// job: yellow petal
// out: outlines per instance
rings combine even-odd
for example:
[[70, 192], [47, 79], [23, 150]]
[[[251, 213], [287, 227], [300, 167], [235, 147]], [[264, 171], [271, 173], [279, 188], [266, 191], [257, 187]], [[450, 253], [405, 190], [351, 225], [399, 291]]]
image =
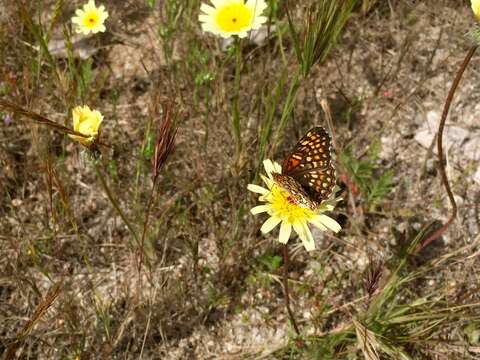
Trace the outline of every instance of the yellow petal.
[[280, 164], [276, 162], [273, 162], [274, 170], [277, 173], [281, 174], [282, 172], [282, 168]]
[[253, 184], [248, 184], [247, 187], [248, 190], [250, 191], [264, 195], [268, 194], [269, 192], [269, 190], [257, 185]]
[[222, 6], [225, 2], [225, 0], [211, 0], [211, 2], [215, 8], [218, 8]]
[[248, 0], [246, 3], [247, 7], [248, 7], [254, 11], [256, 15], [260, 15], [268, 6], [266, 2], [263, 0]]
[[302, 241], [302, 242], [306, 240], [307, 239], [304, 230], [302, 223], [298, 221], [297, 221], [292, 224], [293, 226], [294, 231], [296, 232]]
[[260, 230], [261, 230], [262, 233], [265, 234], [269, 232], [275, 228], [281, 221], [281, 219], [277, 217], [273, 216], [272, 216], [265, 221]]
[[328, 229], [328, 228], [324, 226], [321, 222], [315, 219], [311, 220], [310, 223], [311, 223], [322, 231], [327, 231]]
[[281, 224], [280, 228], [279, 237], [279, 242], [285, 244], [287, 243], [290, 237], [292, 228], [291, 224], [285, 221], [284, 220]]
[[313, 237], [307, 224], [303, 222], [298, 221], [293, 223], [293, 227], [299, 236], [304, 246], [307, 251], [311, 251], [315, 249], [315, 245]]
[[89, 0], [87, 4], [83, 6], [85, 11], [95, 10], [96, 6], [95, 5], [95, 1], [93, 0]]
[[215, 34], [219, 33], [218, 32], [216, 28], [213, 25], [206, 22], [205, 22], [201, 24], [202, 30], [206, 32], [211, 32]]
[[[210, 20], [210, 16], [205, 14], [200, 14], [199, 17], [199, 21], [203, 23], [205, 23], [201, 25], [206, 25], [209, 21]], [[210, 25], [209, 23], [208, 25]]]
[[319, 215], [315, 217], [314, 221], [311, 222], [315, 224], [319, 223], [337, 233], [341, 230], [341, 226], [333, 219], [325, 215]]
[[265, 177], [265, 176], [261, 174], [260, 176], [263, 181], [267, 186], [270, 190], [272, 187], [274, 182], [273, 181], [271, 178]]
[[202, 3], [200, 9], [200, 11], [208, 15], [213, 15], [216, 11], [217, 10], [213, 7], [207, 4]]
[[265, 159], [263, 162], [264, 168], [266, 172], [269, 176], [270, 178], [270, 174], [273, 172], [275, 172], [275, 168], [271, 160], [269, 159]]
[[305, 240], [302, 240], [302, 242], [306, 250], [309, 251], [315, 250], [315, 243], [313, 237], [309, 228], [307, 224], [305, 223], [302, 224], [305, 235]]
[[74, 130], [83, 134], [88, 137], [82, 137], [78, 136], [70, 135], [71, 138], [82, 143], [82, 144], [87, 145], [94, 141], [98, 137], [99, 127], [103, 120], [103, 116], [100, 112], [96, 110], [92, 111], [87, 105], [83, 106], [77, 106], [72, 110], [73, 126]]
[[472, 0], [471, 2], [471, 6], [474, 14], [478, 21], [479, 19], [480, 21], [480, 0]]
[[270, 205], [258, 205], [260, 206], [256, 206], [249, 211], [254, 215], [261, 213], [266, 212], [270, 209]]
[[105, 12], [102, 12], [100, 18], [100, 22], [102, 22], [102, 23], [107, 19], [109, 15], [107, 11], [103, 11]]
[[263, 16], [259, 16], [261, 17], [256, 18], [254, 22], [252, 24], [252, 29], [256, 30], [261, 28], [263, 24], [267, 21], [267, 18]]

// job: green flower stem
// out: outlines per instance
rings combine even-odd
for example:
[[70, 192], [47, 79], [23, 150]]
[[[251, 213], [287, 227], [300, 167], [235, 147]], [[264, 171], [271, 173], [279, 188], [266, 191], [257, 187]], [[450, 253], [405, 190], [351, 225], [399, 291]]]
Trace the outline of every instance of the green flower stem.
[[299, 335], [300, 337], [300, 332], [292, 311], [290, 307], [290, 299], [288, 283], [288, 274], [289, 258], [288, 247], [287, 243], [282, 245], [283, 249], [283, 257], [284, 265], [283, 280], [283, 284], [285, 295], [285, 305], [291, 322], [298, 337]]
[[137, 245], [141, 244], [140, 243], [138, 236], [130, 223], [114, 198], [110, 189], [97, 163], [95, 161], [94, 165], [97, 176], [101, 183], [109, 200], [114, 208], [117, 212], [125, 224], [136, 241]]
[[242, 147], [241, 140], [241, 135], [240, 114], [238, 106], [239, 94], [240, 92], [241, 78], [242, 54], [241, 43], [240, 39], [236, 37], [234, 47], [235, 45], [235, 52], [236, 64], [235, 68], [234, 91], [234, 95], [232, 101], [232, 130], [235, 141], [236, 146], [236, 150], [237, 160], [239, 159]]

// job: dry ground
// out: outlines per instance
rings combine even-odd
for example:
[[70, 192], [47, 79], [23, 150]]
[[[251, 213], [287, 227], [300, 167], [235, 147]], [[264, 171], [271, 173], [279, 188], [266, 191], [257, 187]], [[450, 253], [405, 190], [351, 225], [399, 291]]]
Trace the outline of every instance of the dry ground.
[[[138, 273], [135, 240], [110, 202], [85, 151], [64, 136], [14, 116], [12, 123], [0, 123], [0, 353], [15, 340], [54, 284], [61, 283], [58, 298], [25, 336], [16, 353], [19, 359], [170, 359], [316, 358], [363, 359], [366, 351], [350, 326], [369, 306], [362, 284], [371, 259], [382, 259], [382, 282], [386, 283], [405, 254], [405, 249], [422, 228], [433, 222], [435, 227], [449, 219], [450, 206], [438, 174], [436, 152], [421, 145], [418, 134], [438, 119], [455, 72], [471, 44], [466, 34], [475, 24], [467, 0], [379, 1], [365, 15], [357, 8], [331, 53], [300, 85], [292, 115], [277, 140], [267, 146], [267, 156], [280, 161], [306, 129], [325, 122], [320, 102], [327, 99], [332, 109], [340, 177], [344, 201], [332, 215], [344, 226], [340, 234], [316, 233], [317, 250], [307, 254], [297, 239], [291, 239], [292, 306], [308, 345], [295, 343], [283, 303], [280, 252], [275, 241], [277, 232], [262, 237], [259, 231], [263, 217], [253, 217], [248, 213], [256, 198], [245, 190], [259, 166], [259, 130], [271, 110], [276, 129], [296, 61], [281, 1], [276, 15], [277, 27], [261, 44], [244, 43], [239, 102], [243, 148], [237, 159], [231, 133], [231, 111], [235, 63], [220, 39], [202, 33], [197, 20], [199, 1], [157, 1], [153, 9], [143, 1], [103, 1], [110, 13], [106, 33], [89, 40], [82, 50], [94, 52], [89, 61], [76, 58], [71, 64], [61, 54], [52, 56], [56, 68], [40, 50], [34, 27], [11, 1], [1, 0], [0, 57], [0, 95], [70, 127], [69, 110], [82, 100], [105, 115], [101, 138], [113, 147], [102, 149], [100, 166], [117, 201], [136, 230], [140, 233], [151, 186], [150, 165], [154, 132], [162, 103], [174, 98], [180, 115], [176, 149], [162, 173], [147, 234], [145, 267]], [[447, 144], [448, 173], [459, 208], [457, 220], [443, 236], [417, 256], [409, 256], [400, 274], [406, 280], [392, 301], [401, 308], [375, 324], [389, 324], [377, 332], [412, 359], [480, 359], [479, 301], [480, 183], [474, 180], [479, 161], [470, 155], [480, 150], [464, 146], [472, 139], [480, 139], [479, 55], [473, 58], [454, 101], [446, 132], [465, 130]], [[361, 162], [378, 178], [392, 173], [392, 185], [377, 197], [359, 190], [352, 169]], [[53, 17], [54, 2], [33, 2], [27, 8], [33, 22], [47, 29]], [[68, 24], [77, 3], [65, 2], [51, 36], [62, 39], [62, 24]], [[401, 311], [406, 316], [419, 307], [423, 309], [398, 332], [391, 319]], [[276, 85], [284, 81], [279, 103], [269, 108]], [[320, 338], [344, 331], [347, 335], [328, 344]], [[296, 6], [294, 15], [298, 25], [306, 9]], [[383, 351], [379, 358], [406, 358]]]

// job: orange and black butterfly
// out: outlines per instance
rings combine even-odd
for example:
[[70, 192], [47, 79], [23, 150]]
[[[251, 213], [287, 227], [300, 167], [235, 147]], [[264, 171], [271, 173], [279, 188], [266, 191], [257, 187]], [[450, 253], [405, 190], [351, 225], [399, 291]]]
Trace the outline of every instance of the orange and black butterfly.
[[335, 185], [335, 169], [332, 163], [331, 148], [331, 139], [327, 131], [322, 127], [315, 127], [310, 130], [296, 145], [293, 151], [284, 161], [282, 165], [282, 174], [272, 173], [275, 182], [286, 190], [291, 194], [291, 200], [301, 206], [305, 206], [311, 209], [315, 209], [321, 202], [329, 197]]

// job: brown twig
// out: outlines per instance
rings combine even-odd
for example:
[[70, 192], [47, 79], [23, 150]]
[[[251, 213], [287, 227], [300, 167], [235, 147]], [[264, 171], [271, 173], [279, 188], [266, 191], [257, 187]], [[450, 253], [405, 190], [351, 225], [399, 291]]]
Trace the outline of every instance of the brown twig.
[[442, 182], [448, 195], [452, 208], [452, 212], [451, 216], [447, 222], [420, 244], [416, 247], [415, 254], [417, 254], [424, 248], [444, 233], [448, 227], [452, 224], [456, 217], [457, 213], [457, 207], [452, 190], [451, 189], [445, 169], [443, 149], [443, 133], [445, 124], [454, 95], [465, 71], [478, 46], [472, 46], [469, 50], [456, 75], [446, 99], [437, 135], [437, 150], [439, 162], [438, 167], [441, 176]]
[[153, 181], [152, 186], [150, 193], [149, 198], [147, 205], [145, 216], [143, 227], [140, 244], [139, 255], [138, 268], [139, 274], [140, 272], [142, 267], [144, 255], [144, 249], [145, 237], [148, 226], [150, 215], [151, 210], [153, 203], [155, 192], [156, 185], [156, 181]]
[[0, 106], [13, 112], [24, 116], [31, 119], [37, 123], [48, 126], [57, 130], [63, 133], [65, 133], [86, 138], [89, 136], [73, 130], [69, 128], [55, 122], [39, 114], [29, 110], [25, 109], [19, 105], [12, 102], [6, 100], [0, 99]]
[[138, 246], [140, 242], [137, 233], [124, 213], [121, 208], [119, 204], [115, 198], [108, 184], [98, 163], [99, 162], [94, 162], [94, 168], [96, 172], [98, 179], [99, 179], [107, 197], [114, 208], [127, 227], [131, 234], [135, 240], [136, 245]]
[[33, 328], [40, 320], [58, 297], [62, 290], [63, 285], [60, 281], [51, 287], [49, 291], [45, 297], [37, 306], [32, 316], [27, 322], [22, 329], [17, 335], [15, 339], [7, 348], [5, 352], [4, 360], [12, 360], [16, 358], [15, 354], [17, 350], [22, 344]]
[[288, 246], [287, 244], [283, 244], [283, 259], [284, 263], [283, 282], [284, 289], [285, 295], [285, 305], [291, 322], [298, 337], [299, 336], [300, 336], [299, 328], [298, 327], [292, 311], [290, 307], [290, 299], [288, 283], [288, 275], [289, 259]]
[[[53, 121], [49, 119], [44, 116], [32, 111], [28, 110], [17, 104], [4, 99], [0, 99], [0, 108], [3, 108], [13, 112], [13, 113], [21, 115], [26, 117], [38, 124], [45, 125], [58, 131], [69, 135], [73, 135], [85, 138], [88, 138], [89, 136], [69, 128]], [[97, 150], [96, 146], [98, 145], [103, 146], [108, 148], [112, 148], [112, 146], [101, 141], [97, 140], [90, 146], [90, 150], [94, 151]]]

